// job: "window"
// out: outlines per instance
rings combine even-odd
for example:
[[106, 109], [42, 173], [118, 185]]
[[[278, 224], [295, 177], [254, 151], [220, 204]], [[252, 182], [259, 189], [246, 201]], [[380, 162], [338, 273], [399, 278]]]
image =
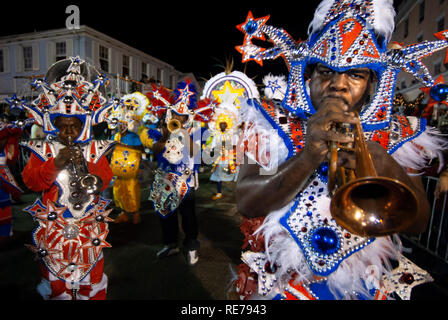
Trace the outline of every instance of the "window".
[[406, 82], [407, 81], [403, 80], [401, 82], [401, 89], [405, 89], [406, 87]]
[[163, 84], [163, 70], [159, 68], [157, 70], [157, 81], [161, 84]]
[[423, 34], [419, 34], [417, 37], [417, 43], [419, 43], [423, 42]]
[[33, 53], [32, 46], [25, 46], [24, 48], [23, 46], [23, 51], [24, 71], [29, 71], [33, 69]]
[[0, 50], [0, 72], [5, 72], [4, 61], [5, 60], [4, 57], [4, 51], [2, 50]]
[[102, 71], [109, 72], [109, 50], [108, 48], [101, 45], [99, 47], [99, 56], [100, 68]]
[[409, 32], [409, 18], [406, 18], [405, 22], [404, 23], [404, 38], [406, 38], [408, 36]]
[[170, 88], [173, 89], [174, 89], [176, 85], [175, 82], [175, 77], [176, 76], [172, 75], [170, 77]]
[[444, 16], [443, 16], [437, 20], [437, 32], [443, 31], [445, 29], [444, 20]]
[[61, 60], [66, 59], [67, 48], [66, 43], [65, 41], [61, 42], [56, 42], [55, 49], [56, 47], [56, 61], [60, 61]]
[[125, 55], [123, 55], [122, 60], [122, 74], [125, 78], [127, 75], [129, 78], [130, 74], [130, 57]]
[[422, 22], [424, 20], [425, 14], [425, 2], [424, 0], [420, 3], [419, 8], [419, 22]]
[[147, 63], [143, 62], [142, 61], [141, 68], [141, 76], [142, 80], [145, 79], [149, 80], [149, 65]]

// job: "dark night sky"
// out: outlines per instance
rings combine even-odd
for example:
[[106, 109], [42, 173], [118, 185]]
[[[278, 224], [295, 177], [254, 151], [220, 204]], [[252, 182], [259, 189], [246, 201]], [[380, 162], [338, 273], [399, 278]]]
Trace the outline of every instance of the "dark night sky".
[[[272, 0], [268, 3], [257, 1], [230, 0], [218, 1], [171, 1], [167, 0], [149, 1], [64, 1], [50, 2], [36, 1], [32, 2], [12, 1], [2, 3], [3, 17], [7, 16], [11, 17], [0, 21], [0, 35], [6, 35], [60, 28], [65, 28], [65, 21], [68, 16], [65, 12], [67, 5], [74, 4], [80, 8], [80, 25], [86, 25], [121, 41], [172, 65], [181, 72], [193, 72], [198, 79], [210, 77], [224, 70], [220, 67], [229, 56], [234, 58], [236, 70], [243, 71], [244, 66], [241, 62], [241, 56], [234, 47], [243, 43], [243, 34], [235, 27], [246, 20], [247, 12], [251, 10], [255, 18], [270, 15], [268, 25], [283, 28], [295, 39], [305, 39], [307, 27], [320, 0], [281, 1]], [[264, 62], [264, 68], [253, 62], [248, 62], [246, 72], [251, 77], [272, 72], [276, 74], [287, 73], [283, 60]]]

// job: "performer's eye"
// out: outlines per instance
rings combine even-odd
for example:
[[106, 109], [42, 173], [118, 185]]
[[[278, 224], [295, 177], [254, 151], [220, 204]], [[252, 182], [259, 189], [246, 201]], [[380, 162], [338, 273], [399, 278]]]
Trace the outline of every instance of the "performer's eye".
[[334, 71], [328, 68], [325, 68], [321, 67], [317, 69], [317, 71], [320, 75], [325, 76], [330, 76], [334, 74]]

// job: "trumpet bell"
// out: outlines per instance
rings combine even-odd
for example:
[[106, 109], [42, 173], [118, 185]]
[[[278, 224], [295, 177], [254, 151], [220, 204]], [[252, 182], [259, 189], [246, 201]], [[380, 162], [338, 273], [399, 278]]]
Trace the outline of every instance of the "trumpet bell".
[[167, 125], [167, 129], [172, 133], [176, 132], [181, 129], [182, 124], [181, 123], [179, 120], [175, 119], [171, 119], [168, 123]]
[[338, 188], [331, 201], [330, 208], [333, 217], [338, 224], [348, 231], [354, 234], [365, 237], [377, 237], [384, 236], [403, 231], [411, 225], [416, 218], [418, 210], [419, 204], [414, 192], [409, 187], [397, 180], [386, 177], [363, 177], [349, 182]]

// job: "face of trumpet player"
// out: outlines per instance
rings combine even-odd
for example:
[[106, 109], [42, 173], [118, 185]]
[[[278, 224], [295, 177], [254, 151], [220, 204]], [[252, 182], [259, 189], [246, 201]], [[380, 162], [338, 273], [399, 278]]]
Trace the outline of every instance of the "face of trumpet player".
[[[58, 136], [59, 139], [63, 144], [68, 145], [70, 140], [72, 142], [76, 140], [81, 133], [83, 124], [81, 120], [76, 117], [62, 117], [62, 116], [55, 119], [54, 123], [56, 127], [59, 131]], [[79, 164], [82, 159], [82, 153], [78, 150], [73, 150], [72, 147], [67, 146], [60, 150], [54, 161], [56, 168], [63, 169], [70, 161], [74, 161]]]
[[[327, 67], [321, 64], [317, 64], [313, 69], [310, 78], [310, 97], [316, 112], [309, 120], [308, 124], [306, 144], [305, 149], [324, 162], [328, 152], [328, 143], [332, 141], [343, 143], [348, 143], [353, 142], [353, 138], [341, 133], [330, 130], [336, 123], [347, 123], [352, 124], [356, 121], [354, 112], [360, 112], [371, 92], [372, 84], [376, 79], [372, 71], [367, 68], [356, 68], [350, 69], [344, 72], [338, 72]], [[340, 157], [339, 165], [353, 167], [354, 161], [351, 156], [345, 157]]]

